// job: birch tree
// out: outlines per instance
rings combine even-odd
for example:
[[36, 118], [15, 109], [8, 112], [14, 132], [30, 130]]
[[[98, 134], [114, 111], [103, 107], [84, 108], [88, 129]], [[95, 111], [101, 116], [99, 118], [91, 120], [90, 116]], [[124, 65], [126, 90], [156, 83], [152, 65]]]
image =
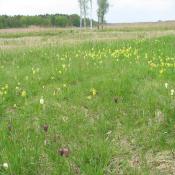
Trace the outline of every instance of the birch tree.
[[98, 23], [98, 28], [100, 28], [100, 24], [103, 30], [104, 21], [106, 13], [108, 12], [109, 6], [108, 0], [97, 0], [98, 10], [97, 9]]
[[92, 30], [93, 26], [93, 20], [92, 16], [93, 10], [92, 4], [92, 0], [90, 0], [90, 10], [91, 8], [90, 16], [91, 14], [90, 21], [90, 27]]
[[78, 0], [80, 11], [80, 28], [82, 28], [83, 14], [83, 0]]
[[80, 9], [80, 28], [82, 28], [82, 23], [84, 23], [84, 27], [86, 28], [87, 24], [87, 17], [89, 5], [89, 0], [78, 0]]
[[85, 29], [87, 25], [87, 17], [88, 9], [89, 5], [88, 7], [89, 0], [83, 0], [83, 10], [84, 24]]

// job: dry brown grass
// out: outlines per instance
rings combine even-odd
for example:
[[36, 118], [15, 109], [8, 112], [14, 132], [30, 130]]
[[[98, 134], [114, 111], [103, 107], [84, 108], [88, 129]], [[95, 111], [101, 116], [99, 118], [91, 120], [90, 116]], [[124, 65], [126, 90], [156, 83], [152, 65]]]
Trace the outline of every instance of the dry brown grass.
[[106, 29], [115, 30], [132, 31], [136, 30], [138, 31], [142, 30], [140, 31], [148, 31], [159, 30], [157, 31], [164, 30], [175, 30], [175, 21], [166, 21], [164, 22], [151, 22], [135, 23], [123, 23], [113, 24], [109, 25], [111, 24], [105, 26]]
[[24, 28], [16, 28], [4, 29], [0, 29], [0, 33], [21, 33], [36, 32], [47, 32], [54, 31], [52, 32], [67, 30], [75, 30], [75, 28], [63, 28], [65, 29], [61, 28], [53, 28], [55, 27], [51, 28], [50, 27], [46, 28], [48, 27], [44, 27], [30, 26], [32, 27]]
[[50, 45], [78, 44], [82, 42], [92, 41], [107, 41], [109, 42], [113, 40], [118, 40], [139, 39], [150, 38], [163, 36], [168, 35], [175, 35], [175, 22], [160, 22], [158, 23], [143, 23], [125, 24], [121, 24], [106, 26], [104, 31], [99, 31], [95, 29], [91, 31], [92, 30], [84, 30], [80, 31], [79, 29], [73, 28], [68, 28], [64, 29], [58, 28], [46, 28], [34, 27], [18, 29], [0, 29], [0, 49], [9, 49], [28, 47], [38, 47]]

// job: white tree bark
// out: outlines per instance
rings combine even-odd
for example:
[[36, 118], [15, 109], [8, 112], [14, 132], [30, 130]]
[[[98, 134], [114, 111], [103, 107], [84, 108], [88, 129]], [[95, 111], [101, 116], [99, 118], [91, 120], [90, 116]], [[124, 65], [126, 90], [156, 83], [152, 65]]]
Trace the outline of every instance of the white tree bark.
[[91, 16], [90, 19], [91, 17], [90, 22], [90, 28], [93, 29], [93, 20], [92, 16], [93, 10], [92, 0], [90, 0], [90, 7], [91, 11], [90, 14]]

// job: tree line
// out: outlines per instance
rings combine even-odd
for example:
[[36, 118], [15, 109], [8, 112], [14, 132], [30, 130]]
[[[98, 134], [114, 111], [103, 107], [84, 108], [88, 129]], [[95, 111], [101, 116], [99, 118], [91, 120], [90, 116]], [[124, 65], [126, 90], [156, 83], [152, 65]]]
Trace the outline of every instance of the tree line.
[[[102, 28], [103, 30], [103, 26], [105, 22], [105, 16], [107, 13], [109, 8], [109, 4], [108, 0], [96, 0], [98, 8], [97, 7], [97, 12], [98, 22], [94, 21], [93, 18], [93, 0], [78, 0], [79, 5], [80, 9], [80, 16], [76, 14], [70, 15], [55, 14], [53, 15], [48, 14], [44, 15], [27, 16], [21, 15], [9, 16], [5, 15], [1, 15], [0, 18], [0, 28], [8, 28], [27, 27], [31, 26], [52, 27], [76, 27], [85, 28], [89, 25], [92, 30], [94, 24], [95, 25], [97, 24], [98, 28]], [[88, 18], [89, 12], [90, 10], [90, 18]]]
[[[54, 15], [47, 14], [45, 15], [41, 15], [29, 16], [19, 15], [13, 16], [1, 15], [0, 18], [0, 28], [10, 28], [27, 27], [32, 26], [53, 27], [79, 27], [80, 25], [80, 16], [75, 14], [71, 15], [54, 14]], [[90, 21], [88, 18], [87, 22], [90, 23]]]

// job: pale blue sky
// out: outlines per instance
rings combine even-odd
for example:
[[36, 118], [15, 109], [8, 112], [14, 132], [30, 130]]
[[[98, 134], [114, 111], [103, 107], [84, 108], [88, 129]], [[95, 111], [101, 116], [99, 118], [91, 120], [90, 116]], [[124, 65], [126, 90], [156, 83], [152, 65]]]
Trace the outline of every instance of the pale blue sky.
[[[109, 0], [110, 4], [110, 8], [109, 12], [106, 17], [107, 22], [136, 22], [164, 20], [175, 20], [175, 0]], [[52, 13], [50, 14], [59, 13], [70, 14], [75, 13], [79, 13], [78, 0], [0, 0], [0, 14], [14, 15], [21, 14], [28, 15], [41, 14]], [[94, 0], [94, 8], [93, 15], [96, 20], [96, 0]]]

